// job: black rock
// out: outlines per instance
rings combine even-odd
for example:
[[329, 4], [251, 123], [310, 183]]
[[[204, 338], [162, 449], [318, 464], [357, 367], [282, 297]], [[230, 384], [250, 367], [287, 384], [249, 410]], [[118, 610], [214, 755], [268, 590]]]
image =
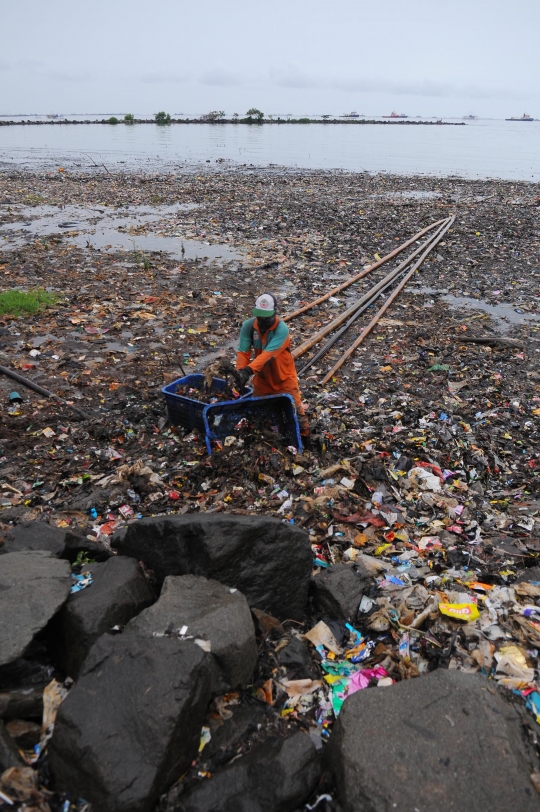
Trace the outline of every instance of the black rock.
[[[24, 505], [20, 505], [18, 506], [14, 506], [10, 508], [7, 508], [0, 513], [0, 524], [8, 525], [12, 522], [21, 519], [24, 515], [28, 513], [28, 507]], [[1, 544], [0, 547], [1, 550]]]
[[60, 706], [49, 751], [51, 769], [58, 786], [90, 802], [98, 812], [147, 812], [153, 808], [161, 793], [165, 792], [185, 771], [197, 753], [201, 729], [210, 693], [209, 657], [195, 643], [169, 638], [142, 638], [137, 635], [116, 635], [103, 635], [96, 643], [86, 661], [78, 682]]
[[17, 747], [23, 750], [33, 750], [35, 746], [40, 742], [42, 726], [36, 722], [19, 719], [15, 719], [5, 724], [6, 732], [11, 736]]
[[317, 675], [314, 670], [308, 645], [297, 637], [292, 637], [285, 645], [277, 651], [277, 658], [280, 665], [287, 669], [287, 679], [316, 679]]
[[43, 711], [43, 690], [44, 686], [37, 688], [32, 687], [0, 692], [0, 719], [7, 721], [14, 719], [42, 719]]
[[514, 584], [518, 584], [526, 582], [530, 583], [533, 582], [540, 582], [540, 567], [536, 566], [527, 569], [520, 573], [515, 580]]
[[257, 651], [254, 625], [246, 599], [238, 590], [199, 576], [188, 575], [184, 576], [170, 576], [165, 579], [159, 600], [132, 620], [126, 627], [125, 632], [148, 636], [170, 632], [176, 633], [178, 629], [187, 626], [187, 634], [202, 638], [210, 644], [212, 666], [211, 693], [221, 693], [246, 686], [251, 679], [257, 658]]
[[226, 720], [211, 718], [209, 722], [211, 737], [202, 754], [202, 761], [210, 764], [212, 770], [228, 761], [236, 755], [238, 750], [245, 745], [250, 735], [256, 732], [260, 726], [264, 725], [266, 714], [260, 703], [254, 703], [247, 705], [240, 705], [232, 709], [232, 717]]
[[106, 559], [111, 555], [105, 548], [100, 545], [74, 533], [68, 529], [55, 527], [44, 522], [26, 521], [9, 528], [5, 535], [4, 543], [0, 545], [0, 553], [6, 553], [39, 550], [50, 551], [54, 556], [74, 561], [79, 552], [83, 552], [96, 559]]
[[12, 767], [19, 767], [23, 766], [23, 762], [18, 753], [17, 746], [7, 731], [2, 721], [0, 721], [0, 777], [2, 772]]
[[312, 553], [308, 534], [303, 530], [275, 519], [261, 516], [211, 515], [194, 515], [146, 518], [121, 529], [112, 538], [112, 546], [120, 554], [136, 557], [153, 570], [160, 582], [168, 575], [202, 575], [238, 589], [246, 596], [249, 605], [269, 613], [280, 619], [302, 619], [305, 613], [312, 562]]
[[1, 557], [0, 574], [0, 666], [12, 663], [23, 655], [30, 645], [35, 635], [43, 629], [59, 609], [67, 598], [71, 588], [71, 569], [69, 563], [54, 558], [50, 552], [41, 551], [9, 553]]
[[90, 571], [93, 579], [92, 584], [80, 591], [71, 595], [55, 620], [54, 629], [61, 664], [69, 676], [76, 678], [89, 651], [98, 638], [116, 625], [122, 626], [155, 600], [155, 594], [149, 582], [135, 558], [113, 557], [106, 562], [86, 565], [83, 571]]
[[348, 564], [339, 564], [321, 572], [312, 578], [310, 588], [312, 596], [314, 609], [321, 615], [336, 619], [355, 620], [358, 611], [358, 607], [364, 593], [368, 591], [372, 580], [367, 573]]
[[504, 811], [537, 812], [539, 804], [538, 796], [530, 780], [530, 772], [537, 771], [521, 730], [519, 715], [513, 707], [502, 699], [495, 686], [481, 675], [440, 669], [417, 679], [405, 680], [389, 688], [373, 688], [358, 692], [346, 699], [333, 731], [326, 751], [335, 776], [339, 795], [346, 812], [361, 810], [384, 812], [396, 808], [404, 811], [471, 810], [478, 812]]
[[209, 778], [201, 782], [179, 798], [174, 807], [170, 807], [170, 812], [213, 812], [290, 812], [301, 807], [315, 788], [321, 775], [321, 768], [319, 756], [309, 736], [302, 732], [296, 732], [284, 739], [274, 739], [266, 741]]
[[[27, 690], [33, 688], [43, 689], [54, 677], [55, 667], [52, 662], [45, 634], [38, 634], [26, 650], [24, 656], [19, 658], [8, 664], [0, 667], [0, 691], [11, 691], [17, 689]], [[47, 633], [51, 626], [50, 622], [46, 628]]]

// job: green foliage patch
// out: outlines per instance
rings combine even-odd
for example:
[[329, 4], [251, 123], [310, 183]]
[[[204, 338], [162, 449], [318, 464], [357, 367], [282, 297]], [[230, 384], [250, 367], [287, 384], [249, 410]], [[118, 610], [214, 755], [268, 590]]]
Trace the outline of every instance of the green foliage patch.
[[26, 292], [15, 290], [0, 291], [0, 315], [9, 315], [18, 316], [26, 314], [34, 314], [56, 303], [58, 296], [41, 289]]

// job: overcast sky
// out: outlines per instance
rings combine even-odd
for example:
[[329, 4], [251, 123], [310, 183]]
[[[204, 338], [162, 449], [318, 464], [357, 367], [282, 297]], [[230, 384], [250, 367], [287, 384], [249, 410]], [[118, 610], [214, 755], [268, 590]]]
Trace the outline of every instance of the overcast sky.
[[539, 62], [540, 0], [319, 0], [77, 0], [0, 0], [0, 113], [153, 113], [162, 109], [172, 113], [200, 113], [216, 109], [243, 114], [252, 105], [268, 113], [340, 114], [349, 111], [377, 115], [395, 110], [413, 115], [460, 116], [472, 111], [482, 116], [504, 117], [528, 112], [540, 118]]

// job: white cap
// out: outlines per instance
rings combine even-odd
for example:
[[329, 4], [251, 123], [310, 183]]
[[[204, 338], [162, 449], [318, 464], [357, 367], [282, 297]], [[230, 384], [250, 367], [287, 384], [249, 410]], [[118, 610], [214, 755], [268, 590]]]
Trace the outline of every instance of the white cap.
[[253, 310], [253, 315], [257, 317], [271, 317], [275, 311], [275, 305], [273, 297], [270, 294], [264, 293], [257, 298]]

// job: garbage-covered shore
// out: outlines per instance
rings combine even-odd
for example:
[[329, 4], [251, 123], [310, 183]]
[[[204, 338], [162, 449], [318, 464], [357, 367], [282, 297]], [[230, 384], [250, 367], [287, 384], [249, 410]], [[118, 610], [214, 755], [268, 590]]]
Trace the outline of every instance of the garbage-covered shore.
[[[46, 289], [58, 299], [36, 315], [0, 318], [0, 364], [60, 396], [65, 404], [49, 401], [2, 376], [0, 380], [1, 578], [15, 588], [0, 592], [12, 628], [0, 666], [1, 756], [1, 792], [14, 803], [35, 809], [131, 809], [233, 809], [237, 792], [265, 809], [386, 809], [405, 797], [411, 808], [437, 809], [450, 797], [457, 805], [474, 796], [476, 809], [536, 808], [540, 786], [538, 755], [540, 612], [540, 369], [540, 192], [537, 184], [272, 169], [156, 175], [110, 174], [104, 167], [94, 173], [0, 174], [0, 267], [4, 289]], [[200, 433], [169, 424], [162, 386], [205, 367], [222, 354], [233, 360], [236, 337], [258, 294], [269, 289], [278, 297], [281, 315], [294, 310], [375, 262], [428, 224], [454, 213], [455, 223], [347, 365], [323, 388], [319, 381], [371, 318], [373, 308], [299, 381], [315, 439], [302, 453], [270, 432], [243, 431], [208, 450]], [[289, 324], [294, 348], [383, 276], [390, 263]], [[127, 695], [152, 679], [159, 688], [145, 711], [160, 723], [139, 719], [153, 745], [154, 771], [147, 769]], [[122, 749], [100, 752], [99, 725], [109, 725], [110, 707], [119, 709], [109, 728], [123, 731]], [[41, 610], [22, 610], [43, 579], [50, 583]], [[492, 761], [478, 750], [503, 738], [506, 744]], [[167, 694], [180, 662], [190, 678]], [[454, 780], [449, 764], [469, 770], [470, 782]], [[227, 555], [219, 558], [211, 541], [226, 538]], [[178, 723], [187, 731], [182, 743], [174, 736]], [[128, 773], [134, 786], [119, 786]]]

